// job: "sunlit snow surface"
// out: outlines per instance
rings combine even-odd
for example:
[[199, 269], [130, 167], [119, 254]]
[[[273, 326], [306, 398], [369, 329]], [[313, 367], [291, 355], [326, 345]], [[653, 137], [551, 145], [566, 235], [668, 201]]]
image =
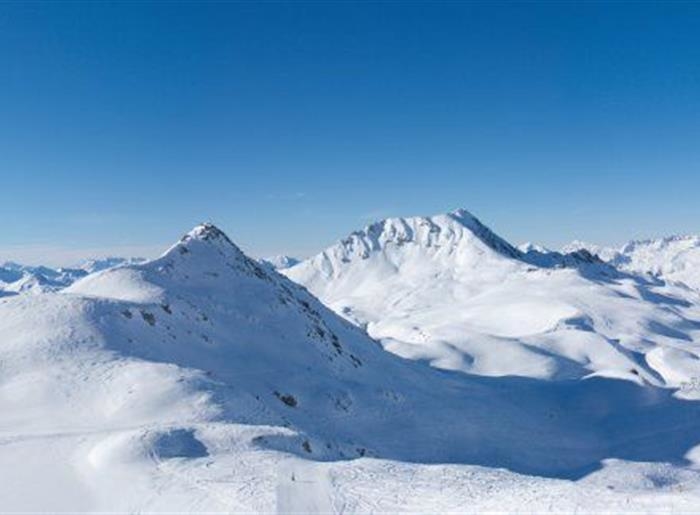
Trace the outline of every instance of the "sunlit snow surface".
[[566, 247], [567, 251], [585, 248], [600, 255], [606, 261], [623, 270], [662, 277], [672, 281], [681, 282], [694, 289], [700, 290], [700, 236], [694, 235], [687, 235], [629, 242], [619, 249], [600, 247], [576, 241]]
[[[687, 290], [618, 274], [595, 262], [590, 270], [537, 266], [462, 211], [410, 229], [423, 231], [419, 246], [395, 228], [401, 243], [367, 250], [358, 239], [353, 249], [367, 269], [338, 284], [357, 287], [339, 310], [347, 318], [368, 326], [372, 334], [393, 328], [384, 345], [418, 360], [405, 360], [385, 350], [358, 327], [326, 308], [302, 287], [248, 258], [214, 226], [198, 226], [156, 261], [92, 273], [63, 291], [0, 298], [0, 507], [1, 511], [254, 512], [538, 511], [692, 511], [700, 506], [700, 474], [694, 469], [700, 457], [700, 405], [694, 401], [691, 382], [680, 396], [670, 385], [690, 375], [697, 337], [696, 298]], [[468, 244], [469, 254], [451, 246], [457, 239]], [[353, 254], [338, 258], [351, 269]], [[384, 257], [371, 267], [374, 251]]]
[[526, 254], [509, 246], [468, 213], [461, 211], [429, 218], [390, 219], [367, 227], [303, 263], [282, 272], [306, 287], [339, 314], [363, 326], [389, 350], [404, 357], [427, 361], [435, 367], [491, 376], [514, 375], [545, 379], [579, 379], [593, 374], [630, 379], [638, 383], [679, 387], [700, 377], [700, 292], [647, 275], [633, 274], [613, 268], [584, 251], [566, 255], [529, 248]]
[[143, 258], [125, 258], [111, 257], [109, 258], [87, 260], [72, 268], [52, 268], [45, 266], [29, 266], [11, 262], [0, 263], [0, 297], [26, 293], [41, 293], [60, 290], [91, 273], [116, 267], [144, 262]]

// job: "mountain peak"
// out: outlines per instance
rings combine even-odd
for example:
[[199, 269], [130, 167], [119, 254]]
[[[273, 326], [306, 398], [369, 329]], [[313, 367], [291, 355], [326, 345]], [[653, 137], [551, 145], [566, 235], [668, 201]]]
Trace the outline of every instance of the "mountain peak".
[[[461, 208], [451, 212], [427, 217], [389, 218], [378, 222], [369, 226], [362, 231], [357, 231], [351, 234], [349, 238], [341, 241], [341, 245], [355, 249], [359, 247], [363, 247], [362, 256], [366, 254], [365, 250], [378, 250], [384, 248], [387, 243], [396, 244], [400, 246], [410, 243], [423, 248], [436, 250], [440, 248], [459, 246], [463, 244], [472, 245], [476, 241], [496, 252], [510, 258], [519, 258], [520, 254], [518, 250], [494, 233], [477, 218], [465, 209]], [[359, 242], [355, 240], [364, 240]]]
[[469, 221], [478, 220], [473, 214], [466, 209], [462, 208], [458, 208], [447, 214], [458, 221]]
[[237, 256], [242, 256], [243, 254], [239, 247], [219, 228], [211, 222], [205, 222], [196, 226], [182, 237], [173, 247], [166, 252], [166, 255], [173, 251], [177, 251], [181, 254], [185, 254], [197, 248], [206, 249], [216, 249], [221, 255], [229, 255], [232, 253]]
[[195, 227], [184, 236], [181, 241], [185, 242], [193, 239], [205, 241], [222, 240], [227, 242], [233, 246], [233, 243], [224, 232], [215, 225], [209, 222], [199, 224]]
[[454, 211], [427, 217], [389, 218], [379, 221], [351, 234], [317, 255], [287, 270], [283, 270], [284, 274], [306, 285], [322, 284], [331, 277], [359, 283], [373, 282], [373, 275], [364, 273], [369, 269], [379, 274], [389, 270], [392, 275], [416, 278], [416, 273], [423, 277], [444, 274], [460, 273], [480, 267], [494, 268], [497, 261], [503, 264], [503, 269], [519, 265], [522, 254], [506, 241], [498, 236], [465, 209], [459, 209]]
[[203, 223], [194, 227], [157, 259], [151, 261], [112, 268], [97, 274], [92, 274], [72, 285], [68, 291], [96, 297], [105, 297], [133, 302], [160, 302], [164, 291], [175, 288], [179, 291], [189, 288], [213, 291], [229, 288], [231, 284], [239, 284], [253, 278], [269, 280], [270, 273], [244, 254], [242, 250], [220, 229], [212, 223]]
[[219, 276], [225, 271], [229, 273], [235, 270], [262, 275], [259, 265], [245, 255], [241, 249], [220, 229], [212, 223], [203, 223], [196, 226], [173, 245], [158, 259], [128, 268], [148, 269], [164, 271], [168, 273], [181, 273], [191, 278], [198, 276], [200, 272], [212, 277]]

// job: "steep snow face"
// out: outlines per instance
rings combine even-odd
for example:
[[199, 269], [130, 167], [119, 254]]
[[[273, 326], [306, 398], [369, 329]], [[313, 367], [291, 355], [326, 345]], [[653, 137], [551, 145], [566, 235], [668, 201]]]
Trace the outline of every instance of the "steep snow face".
[[289, 268], [299, 263], [301, 261], [296, 258], [290, 256], [284, 255], [279, 255], [260, 259], [260, 263], [271, 267], [276, 270], [281, 270]]
[[[206, 357], [211, 361], [205, 368], [231, 369], [231, 361], [239, 364], [245, 361], [246, 373], [251, 374], [255, 369], [254, 359], [283, 352], [288, 366], [296, 363], [303, 370], [313, 364], [309, 359], [328, 361], [334, 369], [355, 371], [360, 365], [360, 358], [349, 348], [345, 349], [336, 331], [356, 337], [365, 338], [359, 331], [331, 315], [331, 324], [340, 325], [331, 329], [312, 305], [318, 306], [318, 302], [302, 289], [247, 257], [216, 227], [206, 224], [197, 227], [158, 259], [144, 264], [115, 268], [88, 276], [65, 290], [69, 294], [155, 306], [153, 310], [140, 312], [140, 317], [149, 325], [165, 331], [168, 342], [182, 334], [191, 344], [176, 346], [185, 359], [198, 362]], [[257, 336], [257, 331], [264, 331], [264, 337]], [[183, 318], [173, 317], [179, 311]], [[310, 353], [309, 344], [316, 352]], [[271, 365], [260, 364], [263, 369]], [[377, 345], [372, 343], [369, 352]], [[251, 353], [250, 345], [256, 349]]]
[[[116, 268], [91, 275], [62, 291], [0, 298], [0, 470], [13, 470], [0, 484], [3, 511], [193, 511], [282, 511], [344, 505], [357, 511], [406, 509], [401, 498], [415, 499], [415, 487], [440, 507], [453, 502], [455, 490], [439, 486], [454, 483], [486, 507], [496, 484], [509, 485], [497, 498], [527, 499], [552, 485], [577, 484], [561, 480], [593, 473], [590, 487], [571, 487], [567, 494], [587, 505], [585, 492], [598, 488], [609, 506], [624, 505], [630, 495], [607, 492], [610, 467], [631, 487], [646, 491], [645, 501], [632, 507], [656, 506], [668, 498], [644, 478], [651, 473], [684, 480], [684, 490], [678, 501], [695, 500], [700, 480], [690, 467], [630, 464], [641, 461], [681, 463], [683, 456], [700, 441], [700, 410], [697, 403], [676, 399], [670, 391], [604, 378], [558, 383], [516, 378], [495, 379], [439, 371], [389, 354], [362, 331], [331, 312], [300, 286], [248, 258], [218, 228], [205, 224], [194, 229], [160, 258], [147, 263]], [[509, 261], [479, 238], [466, 235], [466, 239], [503, 266], [531, 267]], [[408, 480], [403, 490], [394, 483], [412, 477], [421, 477], [420, 485]], [[570, 327], [584, 327], [586, 320], [569, 319]]]
[[[283, 273], [303, 285], [341, 315], [363, 327], [391, 351], [408, 358], [428, 361], [436, 367], [487, 375], [513, 375], [554, 379], [568, 379], [600, 374], [675, 387], [700, 375], [700, 310], [697, 294], [659, 280], [621, 273], [583, 248], [564, 254], [528, 247], [518, 251], [464, 211], [428, 218], [390, 219], [370, 226]], [[682, 357], [684, 374], [670, 374], [663, 360], [672, 354], [652, 350], [679, 347], [683, 349]]]
[[303, 284], [330, 304], [335, 304], [337, 295], [341, 297], [353, 296], [355, 291], [360, 297], [387, 294], [389, 290], [403, 289], [405, 293], [415, 297], [426, 288], [430, 288], [437, 279], [452, 281], [462, 277], [469, 277], [476, 281], [489, 281], [506, 276], [514, 270], [525, 268], [525, 264], [511, 259], [520, 255], [519, 251], [497, 236], [466, 211], [460, 210], [453, 213], [433, 217], [393, 218], [373, 224], [343, 240], [319, 254], [284, 272], [288, 276]]
[[[383, 252], [389, 261], [393, 258], [399, 259], [412, 250], [418, 253], [431, 255], [443, 260], [454, 260], [457, 265], [469, 266], [475, 263], [476, 258], [484, 255], [496, 258], [500, 256], [511, 257], [518, 257], [520, 252], [495, 234], [466, 210], [461, 209], [448, 214], [431, 217], [399, 218], [391, 218], [373, 224], [360, 231], [354, 232], [347, 238], [323, 253], [319, 258], [324, 257], [329, 265], [334, 266], [336, 261], [344, 263], [359, 259], [366, 260], [374, 253]], [[399, 266], [403, 263], [391, 262], [395, 266]]]

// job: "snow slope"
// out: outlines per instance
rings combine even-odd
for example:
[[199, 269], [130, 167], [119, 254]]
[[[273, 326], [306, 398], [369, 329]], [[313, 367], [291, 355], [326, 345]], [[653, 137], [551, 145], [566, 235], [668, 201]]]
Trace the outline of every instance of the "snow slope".
[[[697, 445], [700, 441], [700, 404], [673, 396], [673, 391], [600, 377], [579, 381], [550, 382], [517, 377], [493, 378], [441, 371], [387, 353], [361, 330], [329, 311], [304, 289], [245, 256], [220, 230], [208, 224], [194, 229], [156, 261], [94, 273], [62, 291], [0, 298], [0, 487], [0, 508], [4, 511], [217, 512], [332, 511], [348, 513], [374, 511], [496, 509], [511, 511], [577, 508], [627, 510], [686, 509], [700, 502]], [[502, 255], [511, 249], [483, 230], [487, 243], [472, 241], [489, 255], [495, 273], [500, 266], [519, 267]], [[430, 233], [435, 246], [445, 241]]]
[[586, 248], [592, 252], [598, 253], [600, 257], [614, 266], [623, 270], [639, 273], [649, 274], [662, 277], [670, 281], [681, 282], [695, 289], [700, 291], [700, 236], [694, 235], [687, 236], [674, 236], [656, 239], [630, 241], [619, 249], [599, 247], [581, 242], [574, 242], [565, 248], [570, 249], [579, 249]]
[[368, 227], [283, 273], [306, 287], [339, 314], [363, 327], [389, 350], [404, 357], [427, 361], [435, 367], [491, 376], [513, 375], [547, 379], [578, 379], [595, 374], [658, 385], [678, 387], [700, 377], [700, 305], [698, 293], [651, 277], [644, 277], [618, 271], [583, 249], [566, 254], [550, 252], [530, 246], [518, 251], [464, 210], [427, 218], [388, 219]]

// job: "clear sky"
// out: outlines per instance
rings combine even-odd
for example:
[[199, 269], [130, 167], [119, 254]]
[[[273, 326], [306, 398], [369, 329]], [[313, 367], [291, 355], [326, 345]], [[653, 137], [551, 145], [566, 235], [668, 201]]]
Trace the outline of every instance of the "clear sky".
[[213, 220], [250, 254], [311, 254], [374, 219], [397, 215], [433, 214], [464, 206], [513, 243], [530, 240], [554, 246], [579, 238], [609, 245], [635, 237], [700, 232], [700, 3], [484, 3], [462, 2], [124, 3], [90, 2], [0, 3], [0, 259], [55, 262], [97, 252], [150, 254], [200, 221]]

